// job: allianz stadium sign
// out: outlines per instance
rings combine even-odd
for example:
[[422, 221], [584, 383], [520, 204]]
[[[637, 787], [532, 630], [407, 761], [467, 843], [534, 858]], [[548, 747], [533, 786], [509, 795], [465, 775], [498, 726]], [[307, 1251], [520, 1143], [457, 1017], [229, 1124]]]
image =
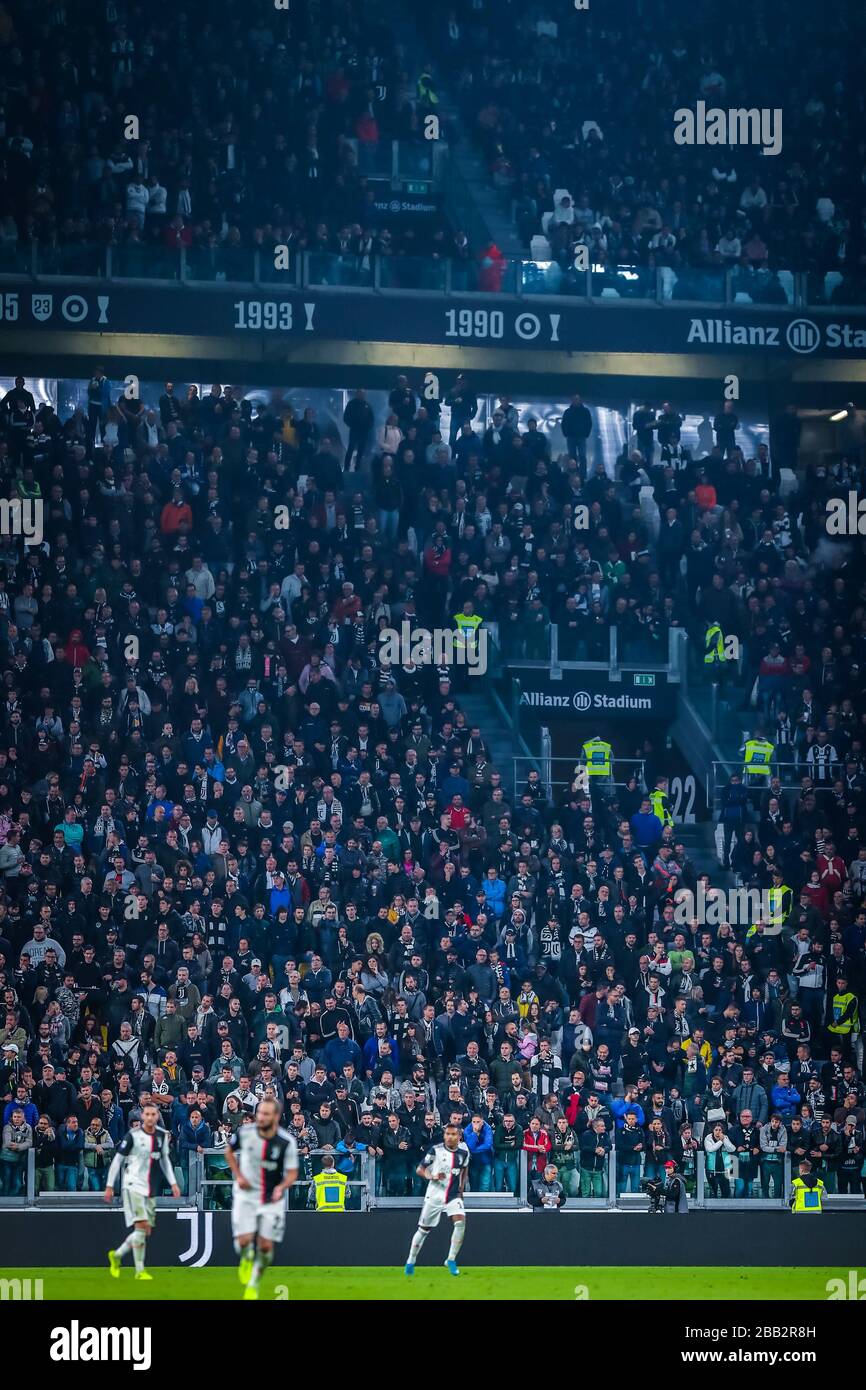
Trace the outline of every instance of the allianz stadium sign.
[[549, 669], [514, 665], [509, 668], [509, 676], [516, 678], [520, 685], [519, 704], [526, 712], [553, 719], [602, 716], [609, 719], [672, 719], [676, 711], [676, 685], [669, 684], [665, 671], [622, 671], [620, 681], [612, 680], [608, 671], [562, 667], [561, 679], [555, 679]]
[[797, 354], [810, 354], [820, 349], [853, 350], [866, 348], [866, 327], [857, 327], [848, 322], [829, 321], [820, 325], [814, 319], [800, 317], [781, 324], [732, 322], [729, 318], [692, 318], [687, 337], [687, 345], [783, 348]]
[[611, 696], [603, 694], [590, 695], [588, 692], [580, 690], [571, 695], [555, 695], [537, 691], [522, 691], [520, 703], [534, 708], [575, 710], [580, 713], [587, 712], [592, 709], [648, 711], [652, 711], [652, 699], [646, 696], [637, 697], [629, 695]]

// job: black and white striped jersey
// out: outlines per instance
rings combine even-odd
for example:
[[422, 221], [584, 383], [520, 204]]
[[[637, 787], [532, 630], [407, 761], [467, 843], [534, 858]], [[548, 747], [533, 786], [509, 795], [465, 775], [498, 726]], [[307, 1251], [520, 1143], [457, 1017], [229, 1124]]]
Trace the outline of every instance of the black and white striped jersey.
[[447, 1202], [461, 1195], [461, 1174], [468, 1166], [470, 1158], [468, 1147], [462, 1141], [454, 1151], [450, 1150], [443, 1144], [432, 1145], [424, 1156], [422, 1164], [438, 1181], [429, 1181], [426, 1196], [428, 1201]]
[[237, 1156], [241, 1174], [251, 1185], [250, 1196], [254, 1193], [264, 1202], [271, 1200], [275, 1188], [289, 1172], [297, 1170], [298, 1164], [297, 1144], [293, 1136], [280, 1126], [270, 1138], [262, 1138], [255, 1124], [247, 1124], [240, 1127], [230, 1138], [229, 1145]]
[[107, 1180], [107, 1186], [114, 1188], [121, 1173], [125, 1187], [141, 1196], [150, 1197], [156, 1195], [155, 1175], [154, 1171], [156, 1164], [160, 1166], [169, 1184], [174, 1186], [176, 1178], [169, 1154], [169, 1133], [158, 1126], [152, 1134], [148, 1134], [141, 1126], [129, 1130], [117, 1146], [111, 1163]]
[[833, 780], [834, 768], [838, 765], [839, 759], [835, 747], [829, 743], [822, 745], [815, 743], [809, 749], [807, 755], [807, 762], [810, 774], [815, 782], [827, 782]]

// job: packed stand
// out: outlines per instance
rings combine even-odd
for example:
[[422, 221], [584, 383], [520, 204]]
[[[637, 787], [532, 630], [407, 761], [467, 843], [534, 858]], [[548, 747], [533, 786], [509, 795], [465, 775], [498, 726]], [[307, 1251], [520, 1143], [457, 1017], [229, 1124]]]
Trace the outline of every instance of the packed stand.
[[[524, 247], [544, 232], [552, 259], [570, 275], [577, 245], [588, 246], [593, 267], [631, 266], [669, 267], [681, 274], [678, 298], [702, 298], [700, 271], [734, 269], [755, 301], [784, 302], [785, 294], [774, 272], [781, 269], [810, 272], [810, 298], [823, 299], [825, 272], [838, 272], [843, 278], [831, 292], [836, 303], [861, 303], [866, 283], [866, 201], [861, 184], [851, 181], [846, 172], [856, 157], [856, 133], [863, 125], [864, 99], [851, 54], [864, 44], [864, 15], [850, 11], [829, 26], [825, 12], [800, 0], [786, 7], [783, 19], [767, 5], [727, 7], [724, 22], [710, 39], [701, 11], [678, 0], [660, 0], [650, 5], [559, 6], [456, 0], [445, 15], [427, 12], [429, 36], [461, 105], [464, 121], [483, 147], [491, 179], [510, 206]], [[758, 146], [675, 144], [675, 111], [695, 108], [700, 100], [709, 108], [782, 110], [782, 151], [765, 158]]]
[[[115, 1147], [146, 1097], [158, 1103], [186, 1183], [194, 1153], [218, 1173], [227, 1137], [271, 1091], [283, 1103], [309, 1178], [326, 1148], [356, 1177], [361, 1153], [373, 1154], [385, 1196], [419, 1191], [414, 1162], [455, 1115], [466, 1130], [472, 1190], [516, 1191], [522, 1152], [536, 1182], [553, 1156], [565, 1192], [604, 1198], [614, 1149], [618, 1184], [627, 1192], [675, 1162], [692, 1190], [699, 1154], [722, 1196], [737, 1152], [741, 1191], [778, 1194], [783, 1154], [805, 1145], [830, 1183], [860, 1191], [864, 1118], [858, 1022], [866, 944], [861, 706], [849, 720], [843, 808], [835, 784], [792, 800], [794, 839], [773, 842], [775, 803], [761, 800], [758, 837], [765, 860], [774, 842], [809, 885], [777, 934], [676, 920], [674, 893], [698, 877], [671, 823], [662, 771], [646, 786], [573, 783], [552, 805], [536, 773], [515, 788], [459, 705], [472, 679], [463, 668], [382, 664], [378, 635], [385, 626], [513, 628], [515, 607], [540, 632], [546, 621], [614, 622], [723, 620], [718, 604], [744, 605], [750, 621], [800, 623], [805, 651], [833, 643], [815, 675], [815, 721], [826, 726], [864, 632], [852, 573], [809, 567], [776, 494], [785, 455], [743, 462], [732, 441], [730, 410], [720, 410], [708, 462], [682, 459], [667, 409], [642, 408], [614, 479], [593, 463], [593, 441], [578, 397], [564, 425], [568, 451], [551, 459], [548, 439], [503, 396], [487, 422], [465, 377], [447, 383], [443, 415], [406, 376], [395, 381], [381, 430], [362, 389], [347, 400], [339, 449], [312, 412], [246, 401], [230, 387], [157, 391], [151, 404], [130, 399], [95, 368], [86, 409], [61, 420], [18, 380], [0, 404], [2, 490], [32, 520], [41, 501], [44, 539], [4, 536], [0, 550], [4, 697], [0, 709], [0, 1019], [3, 1193], [20, 1194], [31, 1148], [39, 1190], [99, 1190]], [[654, 485], [664, 524], [657, 540], [637, 519], [634, 488], [644, 470]], [[575, 504], [589, 506], [589, 526], [574, 530]], [[823, 949], [824, 975], [806, 970]], [[739, 498], [742, 534], [729, 525]]]
[[[93, 249], [115, 248], [114, 274], [175, 274], [181, 248], [195, 277], [250, 278], [251, 252], [261, 250], [265, 272], [275, 246], [339, 255], [362, 266], [374, 255], [469, 253], [442, 223], [431, 218], [418, 233], [410, 223], [377, 209], [373, 175], [391, 178], [390, 141], [399, 140], [406, 160], [429, 159], [423, 116], [437, 107], [435, 84], [419, 53], [407, 52], [397, 39], [389, 5], [374, 2], [361, 11], [344, 0], [329, 0], [318, 6], [267, 5], [250, 12], [223, 7], [222, 14], [202, 0], [135, 8], [107, 0], [99, 20], [85, 0], [70, 0], [41, 9], [0, 9], [0, 81], [5, 91], [5, 123], [0, 132], [0, 251], [21, 252], [38, 242], [41, 270], [97, 272]], [[447, 122], [441, 117], [440, 137], [447, 140]]]

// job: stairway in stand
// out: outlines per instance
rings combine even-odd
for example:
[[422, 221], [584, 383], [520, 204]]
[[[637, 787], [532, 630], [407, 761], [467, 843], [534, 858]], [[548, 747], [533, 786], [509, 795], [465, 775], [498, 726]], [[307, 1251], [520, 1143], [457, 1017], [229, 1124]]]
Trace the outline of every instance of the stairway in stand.
[[734, 875], [728, 870], [719, 867], [715, 838], [715, 822], [705, 821], [692, 824], [676, 824], [674, 836], [684, 844], [688, 856], [698, 874], [705, 872], [710, 875], [713, 887], [728, 889], [735, 886]]
[[[457, 698], [460, 709], [464, 711], [468, 723], [478, 725], [490, 751], [491, 762], [502, 775], [502, 784], [509, 799], [514, 796], [514, 769], [513, 758], [515, 754], [514, 742], [510, 731], [503, 722], [494, 704], [482, 689], [478, 693], [459, 691]], [[476, 682], [483, 687], [484, 681], [480, 677]]]

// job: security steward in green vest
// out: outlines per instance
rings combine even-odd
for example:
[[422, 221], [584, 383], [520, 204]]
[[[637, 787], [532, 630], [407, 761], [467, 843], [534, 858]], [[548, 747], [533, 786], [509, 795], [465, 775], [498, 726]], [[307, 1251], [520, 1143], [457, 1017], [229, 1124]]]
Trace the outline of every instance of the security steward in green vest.
[[465, 648], [474, 649], [477, 642], [477, 629], [483, 624], [483, 618], [478, 614], [474, 612], [474, 605], [470, 600], [466, 600], [461, 611], [452, 616], [457, 630], [454, 642], [455, 649], [461, 649]]
[[[777, 937], [781, 935], [784, 927], [793, 910], [794, 900], [793, 890], [783, 880], [782, 874], [778, 871], [773, 872], [773, 886], [767, 891], [768, 907], [766, 919], [762, 923], [762, 937]], [[758, 924], [751, 924], [746, 934], [747, 941], [758, 932]]]
[[612, 775], [612, 745], [606, 741], [596, 736], [585, 741], [582, 746], [582, 753], [589, 778], [603, 778], [610, 779]]
[[604, 797], [610, 794], [613, 782], [612, 745], [604, 739], [594, 736], [583, 743], [581, 753], [585, 767], [587, 788], [596, 815], [600, 814]]
[[727, 659], [725, 651], [723, 630], [717, 622], [708, 624], [705, 636], [705, 644], [704, 665], [710, 667], [716, 666], [724, 667]]
[[653, 812], [661, 822], [663, 827], [674, 826], [674, 818], [669, 805], [668, 790], [668, 778], [661, 777], [656, 779], [655, 789], [649, 797]]
[[764, 738], [758, 737], [752, 737], [746, 741], [744, 749], [744, 764], [743, 771], [745, 776], [754, 780], [751, 785], [759, 784], [768, 787], [772, 773], [772, 761], [775, 750], [774, 744]]
[[828, 1025], [828, 1032], [832, 1033], [839, 1041], [845, 1056], [850, 1057], [852, 1037], [860, 1031], [858, 998], [850, 989], [847, 978], [839, 975], [836, 984], [836, 990], [832, 999], [830, 1012], [831, 1020]]
[[789, 1202], [792, 1214], [821, 1214], [823, 1209], [822, 1203], [825, 1186], [822, 1180], [813, 1173], [811, 1161], [805, 1160], [799, 1164], [799, 1176], [793, 1179], [792, 1192]]
[[794, 896], [792, 888], [785, 883], [782, 873], [774, 870], [772, 877], [774, 882], [768, 892], [768, 905], [769, 909], [764, 934], [776, 936], [780, 934], [792, 911], [794, 903]]
[[480, 665], [482, 654], [479, 649], [478, 632], [484, 619], [474, 611], [474, 605], [470, 600], [466, 600], [461, 611], [453, 615], [456, 631], [454, 642], [455, 660], [457, 664], [457, 686], [466, 689], [468, 676], [472, 667], [483, 675], [486, 669]]
[[322, 1171], [314, 1176], [313, 1181], [315, 1190], [317, 1211], [345, 1211], [347, 1180], [346, 1175], [337, 1171], [333, 1156], [327, 1153], [322, 1160], [323, 1166]]
[[429, 70], [425, 66], [425, 69], [419, 77], [417, 81], [417, 94], [420, 101], [431, 106], [439, 105], [439, 98], [437, 93], [433, 84], [434, 79]]

